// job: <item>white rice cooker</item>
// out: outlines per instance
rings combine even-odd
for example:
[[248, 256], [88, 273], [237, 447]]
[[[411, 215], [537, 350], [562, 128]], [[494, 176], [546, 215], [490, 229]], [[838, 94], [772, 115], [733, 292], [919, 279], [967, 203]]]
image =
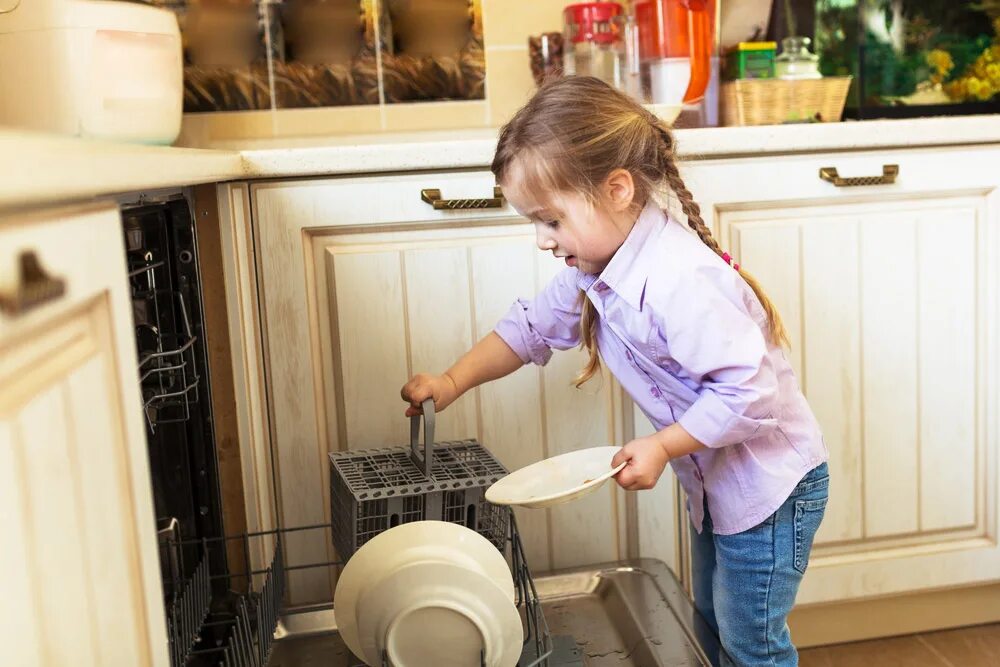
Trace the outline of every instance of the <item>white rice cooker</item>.
[[168, 145], [176, 139], [181, 127], [183, 96], [183, 69], [181, 40], [176, 17], [171, 11], [137, 3], [108, 0], [0, 0], [0, 126], [13, 126], [74, 136]]

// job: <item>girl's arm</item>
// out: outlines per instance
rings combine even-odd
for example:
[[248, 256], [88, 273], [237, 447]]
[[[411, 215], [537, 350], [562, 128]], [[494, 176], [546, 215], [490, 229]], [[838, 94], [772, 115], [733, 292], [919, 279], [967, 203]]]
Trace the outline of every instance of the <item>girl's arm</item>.
[[483, 338], [453, 366], [442, 375], [416, 374], [401, 390], [402, 399], [410, 404], [406, 411], [407, 416], [419, 415], [421, 402], [429, 398], [434, 398], [436, 411], [443, 410], [465, 392], [485, 382], [506, 376], [527, 363], [544, 365], [552, 355], [552, 350], [564, 350], [577, 346], [580, 341], [579, 329], [581, 305], [577, 270], [568, 268], [559, 272], [532, 301], [518, 299], [500, 320], [494, 330]]
[[444, 409], [467, 391], [483, 383], [503, 377], [520, 368], [525, 363], [500, 336], [492, 331], [475, 345], [442, 375], [420, 374], [416, 375], [402, 388], [401, 395], [404, 401], [408, 401], [410, 405], [405, 412], [408, 417], [420, 413], [420, 405], [426, 399], [433, 398], [436, 412]]

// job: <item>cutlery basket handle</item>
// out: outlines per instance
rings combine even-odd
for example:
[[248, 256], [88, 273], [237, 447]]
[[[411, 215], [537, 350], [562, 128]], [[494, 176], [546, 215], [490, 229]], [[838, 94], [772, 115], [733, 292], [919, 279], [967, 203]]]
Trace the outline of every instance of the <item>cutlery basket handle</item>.
[[424, 428], [423, 433], [423, 453], [420, 452], [418, 446], [421, 417], [420, 413], [411, 417], [410, 440], [411, 449], [410, 456], [416, 466], [421, 469], [427, 478], [431, 479], [433, 459], [435, 419], [434, 404], [433, 398], [428, 398], [422, 404]]

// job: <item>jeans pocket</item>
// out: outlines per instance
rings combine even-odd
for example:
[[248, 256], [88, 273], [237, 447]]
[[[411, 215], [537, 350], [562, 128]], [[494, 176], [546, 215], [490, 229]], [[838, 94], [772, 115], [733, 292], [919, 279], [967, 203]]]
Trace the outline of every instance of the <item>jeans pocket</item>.
[[819, 499], [805, 500], [796, 500], [794, 506], [794, 558], [793, 563], [796, 570], [804, 574], [807, 568], [812, 544], [823, 517], [828, 498], [824, 497]]

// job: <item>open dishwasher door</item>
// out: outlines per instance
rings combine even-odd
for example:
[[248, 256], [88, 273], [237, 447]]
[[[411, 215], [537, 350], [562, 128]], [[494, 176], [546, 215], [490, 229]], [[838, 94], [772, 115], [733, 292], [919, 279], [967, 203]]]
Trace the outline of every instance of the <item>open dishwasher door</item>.
[[[534, 583], [553, 642], [553, 651], [540, 667], [720, 667], [723, 652], [717, 637], [700, 616], [674, 576], [663, 562], [652, 559], [638, 559], [563, 571], [535, 578]], [[332, 609], [291, 615], [282, 619], [282, 631], [275, 644], [269, 667], [298, 667], [302, 665], [324, 664], [333, 667], [359, 667], [362, 663], [352, 656], [336, 633]]]

